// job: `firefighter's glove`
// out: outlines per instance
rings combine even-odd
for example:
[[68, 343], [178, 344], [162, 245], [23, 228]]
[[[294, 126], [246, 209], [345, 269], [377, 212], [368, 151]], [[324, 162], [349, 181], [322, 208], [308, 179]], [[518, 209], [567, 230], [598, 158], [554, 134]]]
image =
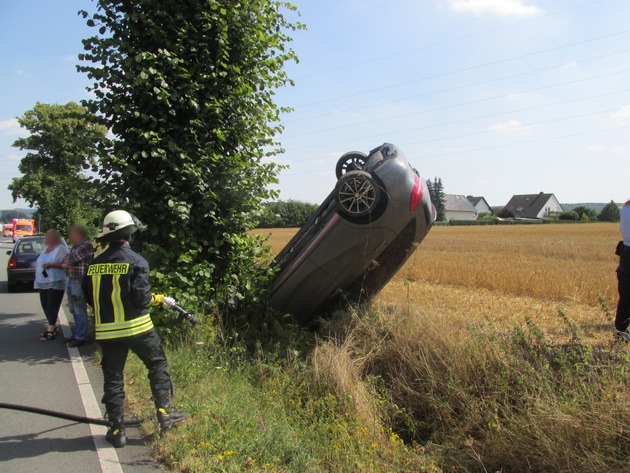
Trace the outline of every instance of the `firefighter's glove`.
[[150, 302], [149, 306], [152, 307], [158, 307], [162, 305], [163, 305], [166, 296], [163, 294], [152, 294], [151, 302]]

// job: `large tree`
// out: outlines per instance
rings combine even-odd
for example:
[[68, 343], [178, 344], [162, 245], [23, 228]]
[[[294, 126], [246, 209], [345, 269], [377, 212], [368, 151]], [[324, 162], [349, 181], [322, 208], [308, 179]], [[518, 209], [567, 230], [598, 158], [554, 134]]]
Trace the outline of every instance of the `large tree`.
[[30, 206], [38, 208], [37, 214], [41, 219], [41, 230], [55, 227], [62, 229], [73, 223], [93, 224], [99, 213], [94, 204], [95, 185], [85, 171], [96, 171], [99, 158], [107, 148], [107, 128], [97, 122], [96, 118], [84, 107], [74, 102], [70, 102], [64, 105], [37, 103], [34, 108], [18, 118], [18, 122], [29, 132], [29, 136], [17, 139], [12, 145], [27, 153], [18, 166], [23, 177], [14, 178], [9, 187], [15, 200], [22, 198], [26, 200]]
[[239, 299], [247, 292], [256, 298], [257, 294], [251, 288], [258, 276], [251, 270], [261, 253], [261, 244], [245, 232], [256, 224], [264, 200], [277, 196], [268, 186], [275, 182], [279, 167], [268, 159], [279, 152], [274, 137], [282, 130], [279, 121], [282, 110], [274, 103], [274, 90], [290, 83], [283, 68], [286, 62], [297, 58], [288, 45], [290, 31], [300, 27], [285, 17], [286, 12], [296, 10], [292, 4], [274, 0], [186, 0], [98, 0], [95, 14], [82, 13], [89, 25], [98, 29], [99, 34], [84, 41], [81, 70], [94, 82], [91, 88], [97, 98], [84, 103], [94, 112], [99, 114], [115, 136], [114, 151], [103, 163], [102, 177], [110, 193], [149, 226], [140, 239], [157, 270], [157, 281], [170, 287], [178, 297], [193, 299], [195, 291], [201, 302], [212, 300], [212, 290], [233, 291]]
[[598, 218], [601, 221], [612, 222], [616, 222], [620, 221], [620, 209], [618, 204], [612, 200], [604, 206], [599, 215]]
[[436, 209], [437, 217], [436, 216], [437, 221], [446, 221], [446, 211], [445, 207], [446, 203], [446, 195], [444, 190], [443, 183], [441, 178], [435, 177], [432, 182], [431, 179], [427, 179], [427, 184], [432, 202]]

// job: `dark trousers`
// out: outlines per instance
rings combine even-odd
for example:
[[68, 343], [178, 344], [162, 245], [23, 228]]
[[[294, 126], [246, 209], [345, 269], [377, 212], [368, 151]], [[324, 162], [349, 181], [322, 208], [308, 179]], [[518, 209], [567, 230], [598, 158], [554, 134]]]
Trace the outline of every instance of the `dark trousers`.
[[58, 318], [59, 311], [61, 306], [64, 295], [64, 290], [48, 289], [40, 289], [39, 292], [41, 305], [49, 325], [56, 325]]
[[625, 247], [620, 256], [620, 263], [617, 271], [619, 299], [615, 323], [616, 330], [625, 331], [630, 324], [630, 247]]
[[154, 329], [136, 336], [99, 342], [102, 349], [102, 366], [104, 377], [104, 395], [102, 401], [105, 405], [108, 415], [118, 417], [124, 415], [124, 368], [128, 354], [130, 350], [137, 355], [148, 369], [148, 376], [152, 392], [155, 398], [160, 391], [171, 391], [172, 384], [168, 369], [167, 359], [158, 336]]

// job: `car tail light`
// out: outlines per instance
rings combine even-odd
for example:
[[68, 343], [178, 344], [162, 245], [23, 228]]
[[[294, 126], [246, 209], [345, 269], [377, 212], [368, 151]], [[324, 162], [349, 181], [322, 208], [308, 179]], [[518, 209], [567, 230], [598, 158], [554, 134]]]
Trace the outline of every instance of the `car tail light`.
[[11, 257], [8, 264], [8, 268], [12, 269], [17, 267], [17, 260], [15, 257]]
[[414, 186], [411, 197], [410, 204], [410, 209], [411, 211], [415, 210], [418, 205], [422, 199], [423, 193], [423, 188], [421, 180], [418, 176], [415, 176], [415, 181]]

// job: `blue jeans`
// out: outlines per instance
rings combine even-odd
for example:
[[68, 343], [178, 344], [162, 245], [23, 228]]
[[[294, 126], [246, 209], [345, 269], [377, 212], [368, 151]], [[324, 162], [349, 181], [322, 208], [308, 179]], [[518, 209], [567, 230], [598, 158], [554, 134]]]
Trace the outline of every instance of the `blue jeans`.
[[82, 288], [82, 280], [79, 278], [69, 278], [67, 284], [67, 290], [66, 290], [69, 309], [73, 316], [74, 320], [74, 337], [76, 340], [83, 341], [87, 340], [88, 336], [88, 318], [86, 302]]

